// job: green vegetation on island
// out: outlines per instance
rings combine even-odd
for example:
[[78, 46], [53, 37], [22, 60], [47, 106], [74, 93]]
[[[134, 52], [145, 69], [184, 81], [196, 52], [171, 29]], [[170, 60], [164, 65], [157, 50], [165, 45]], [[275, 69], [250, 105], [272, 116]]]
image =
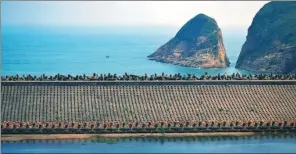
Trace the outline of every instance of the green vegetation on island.
[[248, 33], [246, 41], [243, 46], [241, 52], [237, 61], [236, 68], [242, 69], [255, 72], [270, 73], [296, 73], [296, 2], [290, 2], [270, 2], [263, 6], [259, 11], [254, 18], [252, 23], [248, 30]]

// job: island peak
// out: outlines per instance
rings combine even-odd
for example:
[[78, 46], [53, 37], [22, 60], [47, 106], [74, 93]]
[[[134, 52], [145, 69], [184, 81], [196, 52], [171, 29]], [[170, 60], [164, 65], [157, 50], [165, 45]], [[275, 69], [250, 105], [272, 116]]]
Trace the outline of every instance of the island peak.
[[216, 20], [206, 15], [201, 13], [197, 15], [186, 23], [177, 33], [171, 40], [157, 49], [157, 51], [147, 57], [151, 60], [183, 66], [189, 67], [214, 68], [221, 68], [228, 67], [230, 63], [225, 50], [221, 29], [218, 26]]

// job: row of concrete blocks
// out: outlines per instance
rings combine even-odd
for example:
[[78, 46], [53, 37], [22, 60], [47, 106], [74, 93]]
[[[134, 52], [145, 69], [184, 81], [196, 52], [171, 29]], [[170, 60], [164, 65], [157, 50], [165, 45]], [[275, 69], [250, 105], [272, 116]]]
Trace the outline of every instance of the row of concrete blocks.
[[70, 82], [56, 81], [52, 81], [24, 82], [18, 82], [4, 81], [2, 82], [2, 86], [117, 86], [133, 86], [146, 85], [144, 86], [151, 85], [157, 86], [162, 85], [226, 85], [224, 86], [231, 85], [296, 85], [296, 80], [272, 80], [268, 81], [260, 80], [261, 81], [247, 80], [242, 81], [240, 80], [228, 81], [208, 80], [206, 81], [152, 81], [154, 82], [148, 81], [132, 81], [126, 82], [122, 81], [108, 82], [96, 82], [86, 81]]
[[81, 129], [73, 128], [66, 128], [68, 129], [62, 128], [45, 128], [41, 129], [37, 128], [3, 128], [1, 131], [2, 134], [92, 134], [101, 133], [99, 134], [110, 133], [182, 133], [205, 132], [295, 132], [296, 134], [296, 128], [293, 126], [285, 126], [281, 127], [277, 126], [266, 127], [268, 126], [254, 127], [240, 127], [234, 126], [236, 127], [209, 127], [187, 128], [181, 128], [177, 127], [167, 128], [120, 128], [105, 128], [107, 129], [100, 128], [96, 128], [92, 129], [88, 128], [79, 128]]

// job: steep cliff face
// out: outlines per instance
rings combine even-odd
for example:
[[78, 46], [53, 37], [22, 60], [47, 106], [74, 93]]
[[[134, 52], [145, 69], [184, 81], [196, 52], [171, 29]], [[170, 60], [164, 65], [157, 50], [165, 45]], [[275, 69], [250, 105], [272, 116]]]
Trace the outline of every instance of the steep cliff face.
[[246, 41], [243, 46], [236, 65], [236, 68], [242, 69], [250, 71], [266, 73], [296, 73], [296, 2], [269, 2], [261, 8], [254, 18], [252, 23], [248, 30], [248, 33]]
[[230, 63], [228, 58], [227, 58], [222, 36], [222, 33], [215, 20], [203, 14], [198, 14], [184, 25], [178, 32], [175, 37], [165, 44], [158, 48], [156, 52], [148, 56], [149, 59], [161, 62], [190, 67], [215, 68], [221, 68], [228, 67]]

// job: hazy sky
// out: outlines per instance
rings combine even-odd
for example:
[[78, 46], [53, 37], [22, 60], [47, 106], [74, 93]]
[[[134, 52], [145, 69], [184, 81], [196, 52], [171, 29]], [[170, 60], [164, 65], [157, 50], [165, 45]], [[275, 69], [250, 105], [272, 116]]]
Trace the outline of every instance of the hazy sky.
[[1, 7], [1, 12], [2, 24], [17, 25], [74, 25], [95, 26], [99, 25], [104, 26], [168, 26], [179, 27], [186, 23], [190, 19], [199, 13], [204, 13], [216, 19], [220, 28], [248, 28], [252, 21], [252, 20], [256, 13], [268, 1], [236, 1], [217, 1], [213, 2], [207, 1], [187, 1], [183, 2], [169, 1], [164, 1], [160, 2], [154, 1], [149, 2], [133, 1], [112, 1], [108, 2], [98, 1], [92, 1], [82, 2], [68, 1], [60, 2], [56, 1], [46, 2], [28, 2], [2, 2]]

